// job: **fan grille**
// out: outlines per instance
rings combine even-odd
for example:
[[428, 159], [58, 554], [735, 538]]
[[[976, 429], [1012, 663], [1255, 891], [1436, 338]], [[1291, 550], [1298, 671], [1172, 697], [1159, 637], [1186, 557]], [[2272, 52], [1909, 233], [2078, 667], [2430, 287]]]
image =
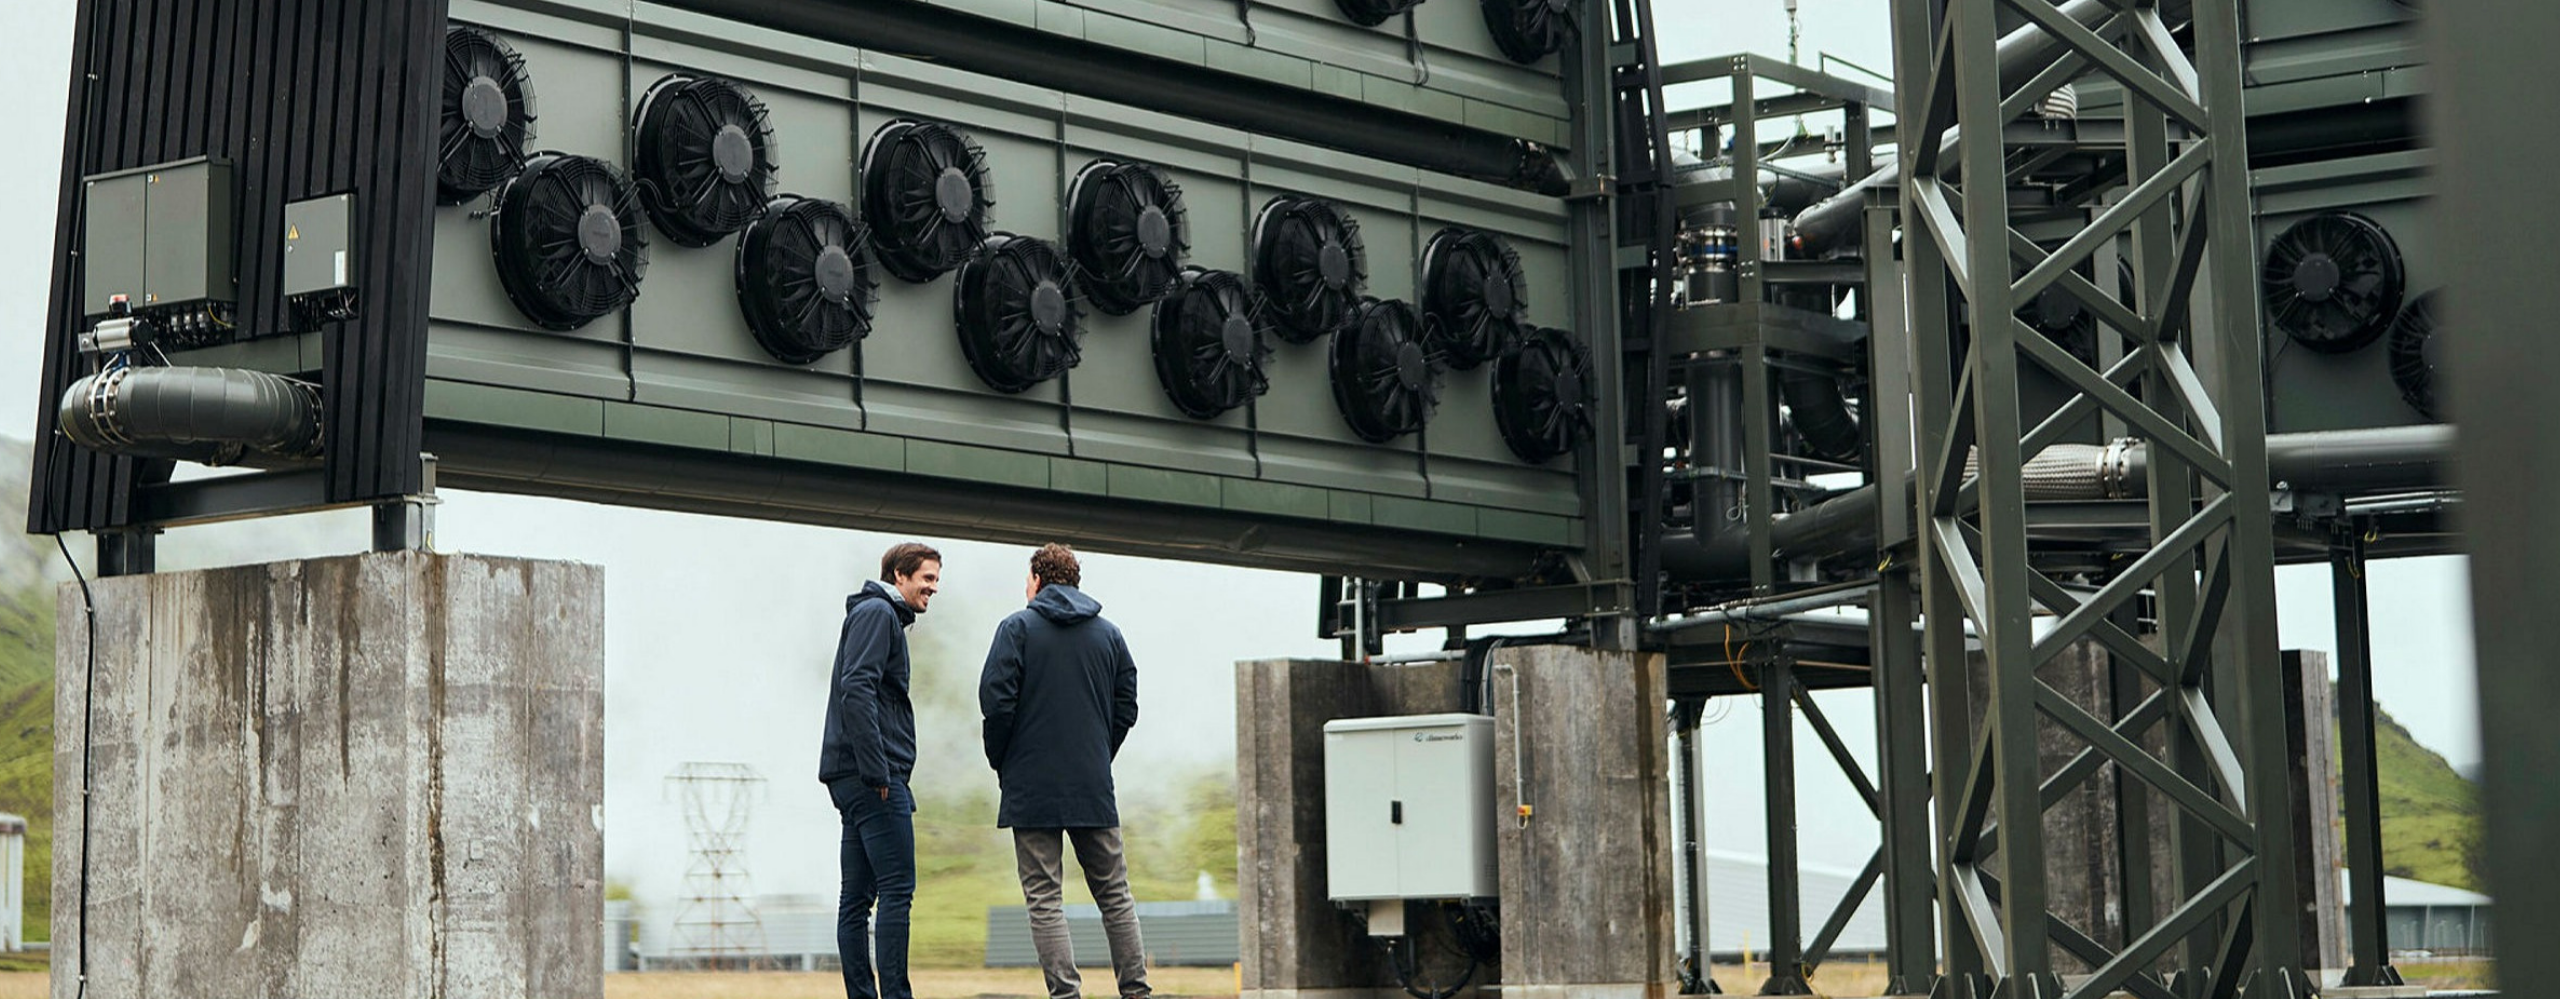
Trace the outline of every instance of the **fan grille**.
[[1328, 201], [1284, 195], [1267, 203], [1254, 224], [1256, 285], [1269, 303], [1278, 333], [1290, 343], [1306, 343], [1333, 333], [1349, 323], [1366, 285], [1366, 259], [1356, 220]]
[[1260, 304], [1243, 278], [1232, 272], [1191, 268], [1184, 271], [1174, 289], [1155, 303], [1151, 324], [1155, 368], [1168, 397], [1186, 416], [1209, 420], [1267, 392], [1265, 365], [1272, 352], [1266, 337], [1267, 326], [1259, 320]]
[[1517, 347], [1497, 360], [1492, 388], [1496, 422], [1505, 443], [1525, 462], [1537, 464], [1568, 453], [1591, 433], [1591, 409], [1596, 386], [1592, 379], [1589, 351], [1577, 338], [1560, 330], [1540, 328], [1527, 333]]
[[1508, 59], [1521, 63], [1532, 63], [1557, 51], [1568, 33], [1578, 29], [1573, 14], [1573, 0], [1481, 0], [1481, 10], [1486, 24], [1498, 47]]
[[445, 75], [441, 92], [438, 137], [437, 197], [440, 203], [456, 205], [486, 192], [522, 168], [533, 136], [537, 114], [534, 88], [521, 56], [499, 36], [475, 27], [458, 25], [448, 28], [445, 41]]
[[681, 246], [705, 247], [743, 228], [764, 211], [773, 190], [779, 157], [767, 108], [749, 89], [726, 79], [671, 75], [650, 86], [639, 106], [636, 169], [645, 207], [659, 230]]
[[843, 205], [830, 201], [787, 195], [773, 200], [762, 216], [745, 228], [737, 254], [736, 281], [742, 314], [760, 345], [777, 360], [792, 364], [808, 364], [864, 338], [873, 326], [878, 284], [867, 227]]
[[1337, 405], [1353, 432], [1363, 440], [1378, 444], [1423, 429], [1436, 409], [1446, 364], [1420, 339], [1418, 315], [1410, 304], [1397, 300], [1364, 299], [1354, 310], [1351, 322], [1333, 335], [1329, 357], [1330, 376]]
[[2269, 322], [2306, 348], [2331, 354], [2352, 351], [2370, 344], [2386, 330], [2402, 304], [2405, 284], [2402, 256], [2388, 232], [2367, 217], [2335, 211], [2306, 219], [2288, 228], [2270, 243], [2262, 271], [2262, 294]]
[[966, 361], [989, 387], [1003, 393], [1019, 393], [1067, 371], [1080, 361], [1081, 311], [1075, 303], [1075, 288], [1064, 257], [1054, 245], [1038, 238], [1000, 233], [989, 238], [959, 267], [954, 294], [955, 321]]
[[559, 153], [540, 153], [497, 189], [491, 227], [493, 253], [503, 286], [524, 315], [538, 325], [555, 330], [575, 329], [598, 317], [626, 307], [635, 300], [648, 265], [648, 242], [631, 182], [613, 166], [596, 158]]
[[1152, 165], [1096, 159], [1078, 173], [1071, 188], [1069, 248], [1079, 269], [1079, 282], [1096, 308], [1111, 315], [1126, 315], [1174, 291], [1189, 249], [1187, 217], [1179, 188]]
[[1454, 228], [1443, 229], [1427, 243], [1424, 258], [1424, 335], [1455, 370], [1470, 370], [1499, 356], [1518, 338], [1527, 290], [1516, 251], [1500, 239], [1484, 232]]
[[989, 235], [987, 215], [992, 204], [984, 153], [964, 132], [940, 122], [896, 120], [880, 128], [865, 150], [863, 169], [864, 215], [874, 230], [875, 250], [883, 267], [901, 280], [922, 284], [962, 264]]
[[1376, 26], [1419, 5], [1422, 0], [1336, 0], [1337, 6], [1348, 19], [1364, 26]]
[[2431, 291], [2418, 296], [2403, 309], [2392, 325], [2388, 347], [2390, 374], [2406, 403], [2429, 420], [2443, 420], [2437, 372], [2442, 350], [2437, 312], [2438, 293]]

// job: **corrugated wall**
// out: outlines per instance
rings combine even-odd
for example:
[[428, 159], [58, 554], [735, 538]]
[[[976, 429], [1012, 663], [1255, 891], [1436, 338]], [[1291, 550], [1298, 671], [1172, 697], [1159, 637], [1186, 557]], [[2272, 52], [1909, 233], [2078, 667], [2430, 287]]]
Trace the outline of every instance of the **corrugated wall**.
[[232, 162], [239, 181], [237, 244], [241, 328], [256, 335], [285, 332], [289, 321], [280, 290], [282, 211], [286, 202], [328, 193], [356, 192], [355, 247], [363, 299], [361, 318], [326, 328], [316, 374], [323, 380], [329, 498], [337, 502], [399, 495], [419, 489], [425, 312], [437, 94], [441, 82], [445, 0], [80, 0], [59, 205], [29, 529], [45, 533], [125, 524], [134, 486], [166, 475], [165, 466], [103, 456], [56, 439], [52, 401], [87, 371], [73, 348], [83, 320], [78, 311], [82, 176], [207, 155]]

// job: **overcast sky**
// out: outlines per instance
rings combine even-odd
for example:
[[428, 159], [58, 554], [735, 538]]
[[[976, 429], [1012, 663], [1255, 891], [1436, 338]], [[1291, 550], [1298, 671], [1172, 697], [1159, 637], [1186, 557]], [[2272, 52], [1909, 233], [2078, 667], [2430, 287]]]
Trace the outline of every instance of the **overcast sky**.
[[[833, 892], [836, 818], [812, 779], [825, 673], [844, 594], [870, 574], [891, 536], [514, 497], [452, 493], [439, 514], [442, 550], [587, 561], [607, 568], [607, 874], [661, 900], [674, 891], [685, 862], [681, 819], [662, 779], [681, 762], [746, 761], [771, 778], [747, 851], [761, 892]], [[1328, 655], [1334, 645], [1313, 637], [1314, 577], [1095, 555], [1086, 558], [1087, 587], [1127, 632], [1141, 670], [1143, 719], [1123, 760], [1122, 785], [1144, 791], [1143, 773], [1223, 765], [1233, 756], [1233, 661], [1249, 658]], [[69, 0], [0, 2], [0, 32], [17, 55], [0, 63], [0, 129], [22, 151], [0, 167], [0, 311], [0, 435], [31, 436], [54, 226], [72, 4]], [[2459, 559], [2383, 563], [2372, 570], [2379, 700], [2424, 743], [2461, 765], [2479, 758], [2465, 572]], [[995, 620], [1019, 606], [1026, 549], [932, 538], [947, 553], [946, 593], [915, 629], [922, 670], [944, 671], [942, 683], [971, 683]], [[327, 516], [179, 531], [161, 543], [165, 567], [178, 568], [358, 551], [368, 539], [361, 515]], [[1756, 703], [1711, 706], [1705, 744], [1722, 766], [1706, 769], [1710, 801], [1733, 803], [1732, 819], [1707, 831], [1717, 849], [1761, 851], [1759, 729]], [[1787, 33], [1781, 0], [1693, 2], [1659, 5], [1665, 60], [1698, 59], [1747, 49], [1783, 57]], [[1855, 869], [1875, 846], [1872, 821], [1805, 732], [1800, 826], [1809, 861]], [[1803, 61], [1824, 52], [1887, 71], [1886, 0], [1803, 0]], [[2325, 568], [2281, 571], [2282, 637], [2288, 647], [2329, 649], [2332, 635]], [[1871, 758], [1873, 723], [1861, 693], [1833, 692], [1821, 700], [1849, 743]], [[956, 763], [926, 762], [926, 778], [979, 781], [983, 771], [966, 755]], [[1429, 647], [1437, 638], [1407, 637], [1398, 648]], [[953, 742], [968, 747], [974, 723]]]

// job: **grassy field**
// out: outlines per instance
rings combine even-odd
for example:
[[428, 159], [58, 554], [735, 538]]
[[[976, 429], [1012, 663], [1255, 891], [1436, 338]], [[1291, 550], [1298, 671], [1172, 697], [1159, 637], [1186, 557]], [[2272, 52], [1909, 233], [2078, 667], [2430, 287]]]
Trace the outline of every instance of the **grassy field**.
[[[682, 997], [726, 998], [743, 997], [803, 998], [842, 997], [844, 990], [839, 972], [731, 972], [693, 973], [653, 972], [607, 974], [604, 979], [605, 998]], [[1039, 971], [1031, 969], [917, 969], [910, 977], [917, 996], [959, 998], [1043, 997], [1047, 991]], [[1236, 997], [1235, 972], [1230, 968], [1175, 967], [1150, 970], [1150, 984], [1159, 995], [1187, 997]], [[1114, 980], [1108, 968], [1081, 969], [1086, 996], [1114, 996]], [[36, 993], [0, 993], [0, 997], [43, 996], [41, 983]], [[7, 989], [6, 976], [0, 976], [0, 989]]]

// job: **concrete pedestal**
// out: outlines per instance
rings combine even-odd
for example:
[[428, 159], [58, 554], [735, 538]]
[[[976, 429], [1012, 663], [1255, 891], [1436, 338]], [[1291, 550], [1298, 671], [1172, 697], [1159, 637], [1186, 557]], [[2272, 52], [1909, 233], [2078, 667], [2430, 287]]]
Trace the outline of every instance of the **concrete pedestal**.
[[58, 633], [52, 991], [74, 996], [84, 967], [89, 996], [600, 995], [603, 618], [601, 570], [592, 566], [470, 556], [389, 553], [98, 581], [95, 659], [79, 590], [64, 587]]
[[[1560, 647], [1497, 650], [1488, 707], [1496, 719], [1494, 798], [1501, 807], [1496, 843], [1503, 921], [1501, 961], [1479, 973], [1465, 996], [1659, 996], [1671, 993], [1673, 950], [1664, 674], [1660, 657]], [[1243, 993], [1247, 997], [1401, 996], [1392, 971], [1327, 898], [1322, 726], [1328, 719], [1456, 711], [1459, 707], [1457, 664], [1377, 666], [1329, 661], [1269, 660], [1238, 663], [1238, 817]], [[1453, 960], [1428, 936], [1419, 940], [1433, 970], [1454, 973]], [[1512, 817], [1519, 799], [1533, 807], [1527, 824]]]

